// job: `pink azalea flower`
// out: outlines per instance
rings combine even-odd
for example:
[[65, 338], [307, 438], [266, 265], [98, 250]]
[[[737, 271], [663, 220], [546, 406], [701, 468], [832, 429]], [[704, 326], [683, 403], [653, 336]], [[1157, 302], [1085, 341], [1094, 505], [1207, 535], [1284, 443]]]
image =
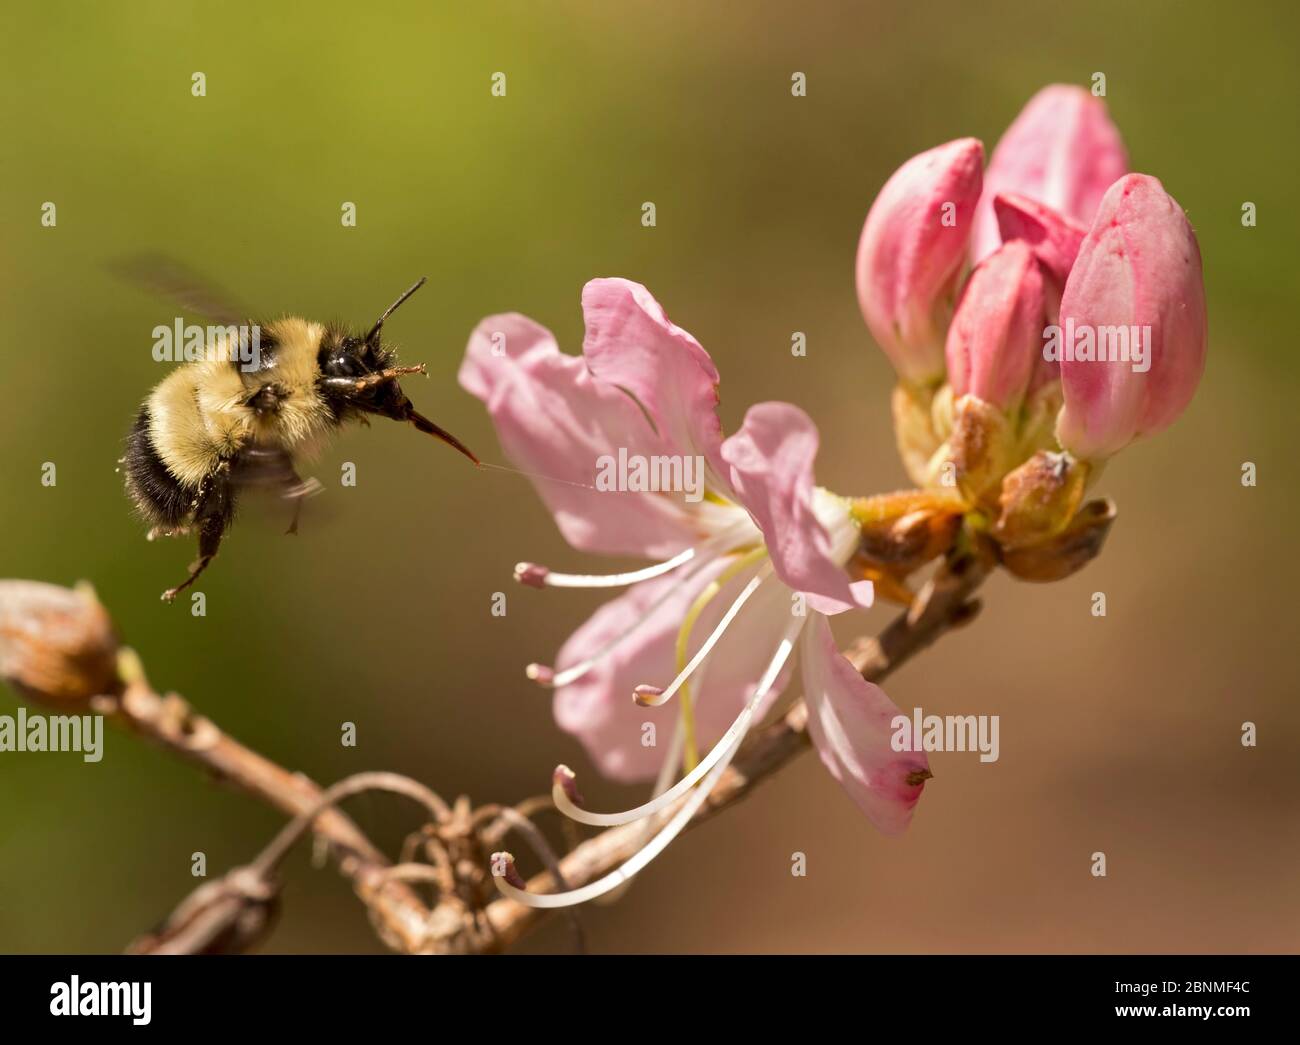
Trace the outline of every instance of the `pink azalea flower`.
[[[581, 550], [658, 558], [654, 566], [610, 575], [564, 575], [527, 562], [517, 567], [517, 579], [537, 587], [628, 588], [600, 609], [565, 643], [554, 667], [530, 666], [530, 676], [554, 689], [557, 722], [578, 737], [604, 774], [627, 782], [659, 776], [656, 798], [630, 811], [602, 815], [582, 808], [571, 771], [556, 770], [556, 803], [575, 819], [594, 824], [626, 823], [652, 816], [693, 788], [689, 801], [625, 867], [573, 893], [519, 898], [547, 907], [579, 902], [615, 887], [656, 855], [684, 826], [788, 680], [788, 661], [799, 646], [812, 737], [824, 764], [879, 829], [894, 834], [905, 829], [929, 771], [924, 754], [892, 751], [890, 723], [898, 709], [879, 688], [863, 680], [836, 648], [825, 615], [871, 604], [870, 582], [853, 582], [844, 570], [858, 545], [858, 531], [845, 500], [814, 485], [812, 469], [819, 438], [813, 422], [795, 406], [770, 402], [751, 408], [740, 431], [724, 442], [716, 412], [718, 375], [708, 355], [688, 333], [671, 323], [646, 288], [626, 280], [603, 279], [590, 282], [582, 293], [586, 332], [582, 358], [564, 355], [546, 330], [519, 315], [490, 317], [471, 335], [460, 383], [487, 404], [507, 456], [523, 469], [548, 477], [534, 482], [568, 541]], [[704, 461], [704, 496], [693, 502], [678, 492], [592, 491], [598, 457], [691, 455]], [[671, 788], [687, 742], [679, 727], [668, 750], [643, 744], [644, 724], [693, 690], [697, 736], [712, 749]]]

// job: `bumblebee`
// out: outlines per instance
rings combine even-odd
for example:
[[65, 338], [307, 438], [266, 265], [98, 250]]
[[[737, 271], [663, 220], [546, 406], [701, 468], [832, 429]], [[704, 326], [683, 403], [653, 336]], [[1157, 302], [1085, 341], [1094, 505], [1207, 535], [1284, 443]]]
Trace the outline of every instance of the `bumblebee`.
[[[455, 437], [416, 411], [399, 383], [404, 376], [425, 372], [425, 366], [397, 366], [395, 352], [380, 340], [384, 323], [426, 280], [422, 278], [396, 299], [364, 334], [291, 316], [254, 326], [200, 292], [192, 281], [163, 278], [164, 289], [191, 309], [220, 320], [222, 327], [211, 328], [202, 356], [175, 369], [153, 389], [138, 412], [120, 463], [128, 496], [151, 527], [149, 538], [197, 533], [199, 554], [184, 581], [161, 595], [169, 603], [209, 566], [234, 518], [238, 491], [252, 485], [277, 492], [293, 504], [289, 533], [296, 533], [303, 499], [320, 488], [316, 482], [301, 480], [295, 462], [311, 459], [333, 433], [352, 420], [367, 424], [371, 415], [404, 422], [447, 443], [478, 465], [478, 458]], [[249, 355], [246, 331], [252, 330], [254, 352]]]

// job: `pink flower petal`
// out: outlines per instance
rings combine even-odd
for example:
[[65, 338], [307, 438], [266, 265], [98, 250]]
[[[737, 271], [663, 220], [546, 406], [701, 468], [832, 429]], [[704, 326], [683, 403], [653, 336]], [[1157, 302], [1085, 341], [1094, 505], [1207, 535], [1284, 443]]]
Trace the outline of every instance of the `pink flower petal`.
[[472, 333], [459, 374], [461, 386], [487, 404], [505, 456], [522, 470], [546, 477], [531, 479], [567, 541], [582, 551], [663, 558], [695, 542], [696, 534], [683, 500], [668, 495], [589, 490], [594, 484], [600, 455], [616, 455], [619, 447], [648, 456], [671, 452], [647, 422], [641, 408], [627, 394], [594, 378], [581, 358], [561, 353], [549, 331], [523, 315], [507, 314], [486, 318]]
[[819, 612], [835, 613], [860, 605], [870, 605], [866, 586], [851, 584], [846, 571], [831, 558], [831, 536], [813, 511], [813, 465], [820, 439], [813, 421], [800, 409], [787, 403], [769, 402], [750, 407], [740, 431], [725, 441], [721, 456], [731, 467], [731, 481], [740, 501], [760, 528], [777, 574], [788, 587], [807, 595], [808, 605]]
[[929, 769], [924, 752], [894, 751], [891, 742], [893, 734], [892, 720], [901, 712], [879, 687], [865, 681], [838, 649], [826, 618], [814, 614], [805, 629], [801, 645], [805, 699], [808, 707], [808, 730], [824, 765], [876, 827], [884, 833], [897, 836], [907, 828], [925, 781], [908, 782]]
[[670, 453], [702, 457], [713, 474], [707, 484], [725, 497], [729, 492], [724, 482], [727, 474], [718, 456], [723, 434], [717, 412], [719, 375], [709, 355], [691, 334], [672, 323], [645, 286], [622, 278], [592, 279], [584, 288], [582, 298], [586, 330], [583, 352], [592, 373], [607, 384], [627, 390], [644, 408]]
[[[692, 601], [728, 564], [721, 559], [690, 580], [584, 676], [555, 692], [554, 712], [559, 727], [577, 736], [602, 775], [627, 783], [654, 778], [668, 752], [681, 709], [676, 699], [660, 707], [643, 707], [632, 701], [633, 688], [641, 683], [667, 687], [677, 674], [675, 648], [680, 625]], [[791, 591], [771, 579], [755, 592], [691, 681], [700, 754], [724, 734], [751, 695], [791, 619]], [[595, 653], [645, 615], [650, 605], [677, 581], [671, 576], [640, 584], [603, 606], [568, 639], [557, 659], [556, 668], [566, 668]], [[727, 582], [696, 620], [688, 650], [693, 656], [756, 570], [750, 569]], [[763, 705], [769, 705], [788, 683], [788, 667]], [[655, 746], [644, 744], [646, 722], [655, 724]]]
[[1000, 238], [992, 202], [999, 193], [1017, 193], [1044, 204], [1085, 225], [1090, 222], [1102, 197], [1113, 182], [1128, 171], [1127, 156], [1118, 131], [1111, 121], [1104, 102], [1081, 87], [1057, 84], [1043, 88], [1029, 101], [1004, 134], [993, 153], [984, 176], [984, 194], [976, 211], [972, 245], [972, 260], [978, 262], [999, 246]]

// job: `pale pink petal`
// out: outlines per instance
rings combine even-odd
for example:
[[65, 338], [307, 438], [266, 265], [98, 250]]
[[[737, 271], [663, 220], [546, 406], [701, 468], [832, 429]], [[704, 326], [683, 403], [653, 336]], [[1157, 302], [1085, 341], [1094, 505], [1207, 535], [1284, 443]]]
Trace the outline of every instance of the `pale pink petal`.
[[878, 686], [865, 681], [838, 649], [826, 618], [813, 614], [804, 631], [801, 649], [805, 701], [808, 709], [808, 731], [824, 765], [876, 827], [885, 834], [898, 835], [907, 828], [929, 772], [925, 752], [893, 751], [893, 719], [902, 713]]
[[[654, 779], [668, 751], [681, 710], [677, 698], [659, 707], [642, 707], [633, 701], [634, 687], [644, 684], [666, 687], [677, 675], [675, 649], [679, 628], [692, 602], [729, 562], [721, 559], [686, 584], [647, 618], [647, 610], [676, 581], [671, 576], [640, 584], [599, 608], [564, 644], [555, 666], [562, 670], [591, 655], [644, 616], [644, 622], [579, 680], [556, 691], [554, 709], [558, 726], [577, 736], [602, 775], [624, 782]], [[791, 619], [791, 591], [770, 579], [748, 601], [692, 681], [698, 743], [701, 754], [726, 731], [751, 695]], [[755, 567], [726, 582], [696, 621], [687, 654], [693, 656], [755, 572]], [[763, 705], [769, 705], [788, 682], [786, 670]], [[645, 744], [647, 722], [655, 725], [654, 747]]]
[[[521, 470], [531, 473], [534, 486], [554, 516], [563, 535], [575, 548], [592, 552], [665, 558], [696, 542], [696, 534], [682, 496], [595, 490], [599, 457], [617, 454], [620, 447], [649, 456], [670, 452], [630, 396], [592, 376], [582, 358], [561, 353], [549, 331], [523, 315], [507, 314], [486, 318], [472, 333], [459, 374], [460, 385], [487, 405], [505, 456]], [[500, 476], [495, 481], [504, 485], [511, 480]]]
[[586, 332], [582, 351], [593, 374], [605, 383], [628, 391], [645, 410], [670, 453], [702, 457], [712, 474], [708, 485], [726, 497], [726, 473], [718, 455], [723, 433], [717, 413], [719, 375], [710, 357], [691, 334], [669, 321], [661, 306], [643, 285], [624, 279], [604, 278], [591, 280], [584, 288], [582, 298]]
[[999, 246], [1000, 238], [992, 202], [999, 193], [1017, 193], [1040, 202], [1085, 225], [1090, 223], [1103, 195], [1114, 181], [1127, 172], [1127, 155], [1119, 133], [1109, 116], [1104, 102], [1079, 86], [1055, 84], [1041, 89], [1028, 103], [1006, 131], [994, 151], [984, 176], [984, 194], [976, 211], [972, 247], [972, 260], [978, 262]]
[[821, 612], [836, 613], [857, 605], [870, 605], [869, 587], [851, 584], [846, 572], [833, 556], [832, 536], [814, 512], [813, 465], [820, 439], [815, 424], [802, 410], [788, 403], [768, 402], [749, 408], [740, 431], [725, 441], [721, 457], [731, 466], [731, 482], [740, 501], [760, 528], [777, 574], [786, 585], [806, 595], [809, 606]]

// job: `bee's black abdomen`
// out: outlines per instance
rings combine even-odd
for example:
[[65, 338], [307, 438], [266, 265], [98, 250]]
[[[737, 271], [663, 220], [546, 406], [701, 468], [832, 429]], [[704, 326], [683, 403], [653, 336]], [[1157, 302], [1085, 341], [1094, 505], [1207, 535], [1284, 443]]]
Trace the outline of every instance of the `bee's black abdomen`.
[[179, 526], [185, 519], [193, 503], [193, 491], [188, 491], [168, 470], [153, 445], [149, 435], [150, 417], [147, 405], [142, 407], [128, 436], [124, 464], [127, 489], [142, 512], [154, 523], [167, 527]]

